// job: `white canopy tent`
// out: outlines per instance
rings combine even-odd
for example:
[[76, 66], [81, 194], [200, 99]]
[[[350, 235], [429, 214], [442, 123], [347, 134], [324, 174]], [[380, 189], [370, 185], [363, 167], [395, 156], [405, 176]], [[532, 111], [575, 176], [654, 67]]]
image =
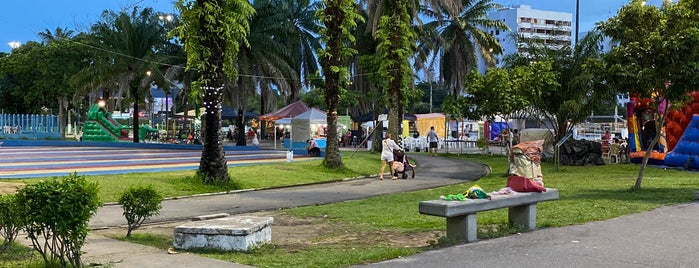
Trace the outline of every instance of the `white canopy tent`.
[[320, 110], [315, 108], [311, 108], [311, 109], [291, 119], [291, 142], [305, 142], [308, 140], [313, 138], [312, 131], [316, 131], [320, 132], [327, 123], [327, 118], [326, 113]]

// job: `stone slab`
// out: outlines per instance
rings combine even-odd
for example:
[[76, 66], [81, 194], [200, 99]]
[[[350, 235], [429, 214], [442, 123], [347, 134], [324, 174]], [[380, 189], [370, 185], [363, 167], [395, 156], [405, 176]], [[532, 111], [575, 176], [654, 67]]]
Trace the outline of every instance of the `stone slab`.
[[211, 249], [227, 251], [246, 251], [264, 244], [271, 242], [271, 225], [273, 221], [272, 217], [237, 216], [239, 217], [232, 217], [213, 219], [189, 223], [176, 227], [174, 232], [173, 247], [177, 249]]
[[199, 234], [222, 235], [248, 235], [269, 226], [273, 223], [273, 217], [239, 216], [236, 217], [231, 217], [212, 219], [187, 223], [176, 227], [175, 230], [176, 233]]

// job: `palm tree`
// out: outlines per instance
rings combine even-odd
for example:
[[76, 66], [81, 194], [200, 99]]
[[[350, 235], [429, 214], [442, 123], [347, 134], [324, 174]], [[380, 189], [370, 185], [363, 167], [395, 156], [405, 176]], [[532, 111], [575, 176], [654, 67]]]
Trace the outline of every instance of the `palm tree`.
[[360, 2], [360, 7], [366, 10], [368, 21], [366, 30], [374, 35], [378, 39], [377, 54], [381, 59], [379, 69], [385, 76], [389, 113], [389, 132], [398, 138], [403, 114], [403, 90], [412, 85], [413, 72], [409, 65], [409, 58], [414, 56], [416, 36], [415, 31], [409, 26], [415, 22], [421, 23], [417, 15], [419, 9], [418, 4], [430, 7], [438, 14], [445, 10], [453, 12], [460, 7], [461, 3], [457, 0], [442, 1], [434, 0], [413, 1], [401, 0], [367, 0]]
[[248, 1], [242, 0], [200, 0], [194, 1], [180, 0], [175, 4], [182, 17], [182, 24], [176, 28], [176, 32], [184, 43], [184, 47], [187, 54], [187, 68], [198, 72], [200, 76], [193, 87], [193, 94], [201, 96], [206, 112], [204, 124], [204, 146], [199, 168], [199, 174], [205, 183], [214, 184], [228, 183], [230, 179], [224, 150], [219, 140], [219, 131], [221, 127], [221, 105], [224, 86], [237, 79], [237, 71], [235, 67], [241, 43], [247, 44], [246, 37], [250, 30], [249, 22], [255, 11]]
[[[319, 1], [310, 2], [310, 0], [273, 0], [272, 2], [278, 5], [284, 22], [284, 32], [277, 33], [282, 39], [283, 44], [287, 47], [291, 60], [290, 64], [297, 70], [297, 75], [296, 79], [300, 80], [304, 86], [311, 86], [310, 77], [319, 70], [319, 64], [316, 52], [321, 46], [318, 34], [322, 26], [321, 26], [315, 14], [322, 5]], [[298, 98], [301, 83], [297, 85], [293, 84], [290, 93], [289, 103], [294, 101]]]
[[444, 81], [445, 85], [453, 95], [460, 95], [465, 87], [465, 79], [472, 69], [477, 67], [479, 56], [490, 66], [494, 65], [494, 55], [502, 53], [502, 48], [495, 37], [487, 33], [484, 29], [501, 30], [510, 30], [504, 22], [497, 20], [492, 20], [487, 17], [487, 12], [495, 9], [500, 6], [489, 0], [462, 0], [460, 8], [455, 10], [442, 8], [441, 11], [429, 8], [423, 9], [423, 14], [435, 20], [425, 24], [424, 34], [421, 38], [420, 49], [424, 56], [434, 61], [438, 60], [440, 80]]
[[[247, 39], [249, 45], [241, 45], [236, 64], [240, 74], [239, 79], [224, 90], [224, 102], [237, 107], [239, 116], [236, 123], [238, 129], [244, 129], [244, 113], [249, 95], [253, 97], [256, 91], [260, 92], [262, 110], [263, 114], [267, 104], [272, 103], [269, 97], [278, 92], [284, 94], [292, 94], [293, 88], [300, 88], [298, 65], [294, 65], [292, 57], [293, 51], [299, 46], [288, 47], [289, 40], [290, 24], [278, 22], [286, 20], [289, 6], [279, 2], [286, 2], [277, 0], [260, 0], [253, 3], [256, 12], [250, 22], [251, 28]], [[237, 145], [243, 146], [247, 143], [243, 131], [238, 131]]]
[[[115, 88], [117, 97], [116, 106], [121, 106], [121, 100], [126, 99], [132, 102], [133, 126], [133, 143], [139, 143], [139, 106], [150, 94], [151, 85], [153, 78], [147, 75], [148, 72], [160, 67], [158, 63], [161, 58], [158, 54], [167, 42], [166, 32], [157, 15], [151, 8], [140, 9], [135, 6], [130, 13], [123, 11], [118, 13], [111, 11], [104, 11], [100, 21], [92, 26], [91, 34], [104, 53], [87, 72], [98, 72], [99, 76], [93, 76], [91, 85], [98, 85], [102, 88]], [[107, 94], [105, 98], [111, 98]]]
[[[75, 50], [77, 45], [70, 43], [74, 36], [74, 31], [63, 28], [56, 28], [53, 33], [48, 29], [38, 34], [43, 43], [46, 47], [45, 56], [39, 61], [51, 60], [43, 65], [47, 69], [52, 65], [55, 69], [48, 70], [54, 75], [61, 74], [65, 76], [73, 76], [75, 69], [82, 68], [81, 64], [86, 53], [84, 50]], [[65, 115], [69, 105], [69, 97], [75, 93], [74, 89], [70, 88], [69, 81], [64, 78], [56, 80], [52, 92], [57, 95], [58, 107], [59, 130], [61, 138], [65, 138], [65, 134], [66, 125], [70, 125], [70, 114]]]
[[327, 142], [326, 155], [323, 163], [326, 167], [333, 168], [340, 168], [344, 166], [339, 152], [339, 145], [337, 131], [337, 122], [338, 118], [337, 107], [339, 103], [339, 96], [346, 87], [349, 73], [347, 66], [349, 57], [357, 52], [356, 50], [348, 47], [347, 44], [351, 44], [355, 38], [350, 34], [357, 24], [356, 22], [362, 19], [355, 11], [355, 5], [353, 0], [323, 0], [324, 8], [319, 13], [319, 20], [324, 24], [325, 28], [321, 30], [322, 41], [325, 43], [325, 47], [319, 51], [323, 73], [325, 77], [324, 86], [325, 100], [327, 112]]

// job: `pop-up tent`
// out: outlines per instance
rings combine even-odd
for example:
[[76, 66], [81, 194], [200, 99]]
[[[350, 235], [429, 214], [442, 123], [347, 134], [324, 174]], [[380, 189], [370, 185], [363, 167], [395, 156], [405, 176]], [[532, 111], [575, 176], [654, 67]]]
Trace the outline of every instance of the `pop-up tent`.
[[291, 136], [292, 142], [304, 142], [304, 143], [308, 140], [313, 138], [312, 132], [320, 132], [317, 134], [323, 134], [322, 130], [327, 123], [327, 118], [326, 113], [320, 110], [315, 108], [311, 108], [311, 109], [291, 119]]
[[444, 138], [446, 129], [446, 116], [441, 113], [430, 113], [426, 114], [414, 114], [415, 118], [416, 118], [415, 122], [417, 130], [421, 135], [426, 136], [432, 126], [434, 126], [435, 131], [439, 137]]
[[299, 100], [288, 105], [276, 111], [259, 116], [259, 121], [274, 121], [278, 119], [285, 118], [292, 118], [305, 112], [310, 109], [303, 101]]

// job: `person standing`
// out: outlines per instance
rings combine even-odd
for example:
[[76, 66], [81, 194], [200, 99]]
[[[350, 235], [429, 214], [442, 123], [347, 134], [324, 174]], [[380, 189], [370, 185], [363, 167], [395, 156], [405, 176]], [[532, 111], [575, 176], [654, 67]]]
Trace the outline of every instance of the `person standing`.
[[427, 135], [427, 137], [429, 145], [429, 152], [430, 156], [435, 156], [437, 152], [437, 149], [439, 137], [438, 136], [434, 129], [434, 126], [431, 126], [429, 131]]
[[401, 147], [396, 144], [391, 138], [391, 134], [387, 133], [385, 138], [382, 142], [382, 146], [381, 159], [382, 163], [380, 171], [380, 175], [379, 179], [383, 181], [383, 177], [386, 165], [390, 166], [389, 167], [392, 180], [396, 180], [395, 171], [392, 164], [394, 160], [393, 153], [393, 149], [401, 150]]

